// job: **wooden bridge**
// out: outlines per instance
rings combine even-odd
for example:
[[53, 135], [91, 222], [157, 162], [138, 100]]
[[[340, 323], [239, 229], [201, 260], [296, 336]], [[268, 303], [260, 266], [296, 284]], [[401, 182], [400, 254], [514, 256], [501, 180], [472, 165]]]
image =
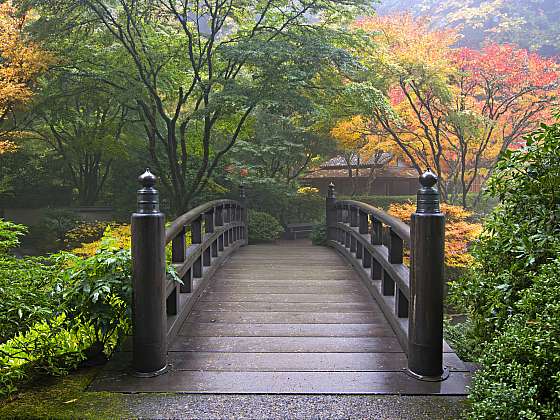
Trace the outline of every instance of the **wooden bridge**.
[[[139, 191], [139, 211], [133, 215], [134, 333], [132, 341], [112, 359], [90, 388], [118, 392], [396, 394], [421, 395], [465, 395], [471, 374], [464, 364], [443, 340], [443, 298], [444, 216], [440, 213], [435, 175], [428, 173], [422, 177], [417, 211], [412, 218], [412, 233], [408, 226], [376, 208], [355, 201], [336, 201], [333, 185], [326, 199], [326, 215], [329, 247], [313, 246], [306, 240], [247, 246], [247, 216], [244, 190], [239, 201], [219, 200], [198, 207], [180, 217], [165, 231], [153, 175], [146, 173], [141, 178], [144, 188]], [[184, 284], [165, 279], [166, 243], [171, 247], [171, 261]], [[403, 263], [408, 253], [411, 261], [410, 268]]]

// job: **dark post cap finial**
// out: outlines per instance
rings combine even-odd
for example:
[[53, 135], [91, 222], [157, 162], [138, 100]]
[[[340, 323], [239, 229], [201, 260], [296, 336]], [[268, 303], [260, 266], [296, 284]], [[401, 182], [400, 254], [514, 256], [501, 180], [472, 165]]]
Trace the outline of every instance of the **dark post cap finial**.
[[156, 185], [157, 178], [154, 174], [153, 175], [148, 167], [145, 172], [141, 175], [140, 175], [138, 179], [141, 185], [145, 188], [152, 188]]
[[335, 186], [333, 182], [331, 182], [328, 187], [328, 198], [335, 198]]
[[438, 179], [437, 175], [433, 173], [429, 168], [427, 171], [422, 174], [419, 178], [420, 183], [423, 187], [427, 188], [431, 188], [435, 186], [437, 184], [438, 180]]
[[154, 188], [157, 180], [156, 176], [150, 172], [149, 167], [143, 174], [139, 176], [138, 180], [143, 187], [137, 192], [137, 203], [138, 205], [137, 212], [142, 214], [153, 213], [151, 214], [159, 213], [159, 192]]
[[419, 181], [422, 186], [417, 195], [417, 208], [416, 213], [423, 214], [435, 214], [440, 213], [440, 196], [439, 191], [435, 187], [438, 181], [438, 177], [429, 169], [419, 177]]

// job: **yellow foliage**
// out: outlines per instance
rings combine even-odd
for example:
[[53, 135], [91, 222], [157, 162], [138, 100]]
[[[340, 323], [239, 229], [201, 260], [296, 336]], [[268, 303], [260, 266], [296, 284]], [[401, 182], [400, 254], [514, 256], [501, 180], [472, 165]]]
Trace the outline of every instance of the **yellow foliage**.
[[339, 121], [331, 131], [331, 135], [336, 141], [340, 149], [357, 153], [363, 159], [367, 161], [377, 152], [390, 152], [395, 156], [402, 156], [401, 150], [391, 139], [386, 136], [376, 135], [372, 129], [372, 122], [363, 116], [359, 115], [347, 119]]
[[[468, 250], [468, 245], [482, 233], [482, 225], [478, 223], [473, 223], [468, 220], [473, 214], [459, 206], [455, 206], [443, 203], [440, 210], [446, 215], [446, 235], [445, 242], [446, 264], [451, 267], [466, 267], [473, 263], [473, 259]], [[402, 204], [392, 204], [389, 208], [389, 214], [409, 224], [411, 215], [415, 212], [416, 206], [413, 202]]]
[[89, 257], [95, 255], [97, 251], [101, 248], [102, 244], [108, 240], [111, 240], [111, 245], [116, 248], [125, 249], [131, 249], [131, 234], [130, 225], [124, 225], [112, 224], [107, 226], [101, 239], [93, 242], [82, 244], [82, 246], [73, 250], [72, 253], [84, 257]]
[[13, 142], [9, 141], [4, 141], [0, 140], [0, 156], [4, 154], [12, 153], [17, 152], [18, 148]]
[[14, 7], [11, 0], [0, 3], [0, 124], [10, 110], [29, 101], [32, 96], [32, 86], [38, 76], [46, 70], [52, 58], [37, 45], [27, 39], [24, 33], [24, 29], [29, 19], [27, 14], [19, 14]]
[[312, 187], [301, 187], [297, 190], [297, 194], [302, 195], [314, 195], [319, 194], [319, 189]]

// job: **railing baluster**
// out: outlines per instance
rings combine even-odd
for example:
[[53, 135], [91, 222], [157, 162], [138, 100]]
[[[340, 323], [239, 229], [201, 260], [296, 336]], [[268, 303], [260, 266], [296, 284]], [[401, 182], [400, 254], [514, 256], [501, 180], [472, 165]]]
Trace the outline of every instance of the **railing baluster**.
[[358, 227], [359, 222], [358, 221], [358, 208], [354, 206], [351, 206], [350, 209], [350, 226], [353, 227]]
[[363, 256], [362, 263], [364, 268], [371, 268], [371, 261], [372, 257], [370, 252], [369, 251], [365, 246], [363, 252]]
[[186, 257], [186, 230], [184, 225], [178, 236], [175, 237], [172, 241], [172, 263], [176, 263], [175, 264], [184, 262]]
[[385, 270], [382, 270], [382, 292], [384, 296], [393, 296], [395, 293], [395, 282]]
[[376, 280], [377, 281], [382, 280], [383, 274], [383, 270], [381, 264], [374, 258], [372, 258], [372, 263], [371, 276], [372, 280]]
[[368, 221], [368, 217], [369, 215], [365, 212], [361, 210], [359, 212], [359, 233], [362, 234], [367, 234], [369, 230]]
[[[202, 216], [200, 216], [192, 222], [191, 225], [192, 245], [200, 245], [202, 242]], [[192, 274], [194, 278], [201, 278], [203, 273], [202, 266], [202, 258], [198, 257], [195, 261], [193, 265]]]
[[389, 237], [388, 258], [389, 262], [393, 264], [403, 264], [403, 241], [391, 228], [389, 231]]
[[372, 229], [371, 232], [371, 244], [374, 245], [382, 245], [382, 241], [383, 229], [382, 223], [373, 216], [371, 216]]
[[363, 257], [363, 246], [361, 242], [357, 241], [356, 248], [356, 258], [358, 259], [362, 259]]
[[396, 299], [395, 304], [395, 313], [397, 317], [402, 318], [406, 318], [408, 317], [409, 309], [409, 304], [408, 300], [401, 290], [397, 287], [397, 293], [395, 299]]
[[188, 268], [190, 269], [187, 269], [185, 274], [182, 279], [183, 283], [180, 287], [180, 292], [183, 293], [191, 293], [192, 291], [192, 268]]
[[[215, 223], [216, 227], [221, 227], [224, 225], [223, 214], [223, 206], [219, 206], [216, 208], [215, 219]], [[220, 234], [220, 235], [217, 240], [217, 251], [221, 253], [224, 249], [224, 239], [223, 234]]]

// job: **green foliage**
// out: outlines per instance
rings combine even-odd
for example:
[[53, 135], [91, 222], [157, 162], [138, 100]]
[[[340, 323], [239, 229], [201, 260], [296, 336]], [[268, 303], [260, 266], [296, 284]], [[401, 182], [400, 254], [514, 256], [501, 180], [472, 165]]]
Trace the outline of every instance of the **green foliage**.
[[17, 385], [33, 376], [42, 375], [64, 375], [70, 370], [75, 368], [85, 358], [83, 350], [89, 347], [91, 343], [91, 331], [82, 325], [69, 327], [66, 316], [62, 314], [48, 320], [40, 321], [24, 333], [20, 333], [0, 346], [0, 395], [12, 393], [17, 390]]
[[284, 230], [278, 220], [273, 216], [267, 213], [258, 211], [250, 210], [248, 213], [248, 219], [249, 243], [267, 242], [274, 241], [280, 238], [280, 236]]
[[467, 311], [470, 319], [465, 335], [472, 345], [471, 355], [478, 359], [485, 368], [476, 378], [471, 394], [473, 418], [547, 418], [560, 411], [560, 314], [558, 281], [560, 274], [560, 123], [549, 126], [544, 126], [530, 136], [525, 150], [506, 153], [489, 184], [489, 191], [502, 202], [488, 217], [483, 234], [472, 250], [476, 263], [471, 274], [451, 284], [451, 298], [454, 303]]
[[283, 184], [270, 179], [251, 179], [247, 189], [248, 201], [248, 207], [251, 209], [268, 213], [272, 215], [284, 226], [291, 223], [306, 223], [318, 221], [324, 216], [324, 198], [317, 193], [309, 194], [298, 194], [296, 186], [292, 186]]
[[9, 256], [0, 256], [0, 343], [4, 342], [18, 333], [25, 331], [34, 324], [44, 319], [50, 318], [55, 312], [60, 301], [59, 297], [55, 292], [55, 287], [58, 282], [58, 271], [60, 267], [55, 264], [46, 264], [44, 260], [31, 258], [19, 259]]
[[110, 353], [113, 348], [106, 346], [110, 341], [114, 343], [116, 339], [129, 330], [130, 304], [132, 294], [131, 273], [131, 258], [129, 250], [114, 249], [105, 247], [93, 256], [85, 259], [66, 253], [60, 256], [69, 268], [62, 272], [62, 284], [70, 285], [63, 293], [63, 299], [69, 317], [72, 321], [92, 326], [95, 336], [96, 342], [101, 345], [100, 349], [105, 349]]
[[27, 231], [25, 226], [16, 224], [11, 222], [0, 219], [0, 255], [5, 253], [11, 249], [18, 247], [20, 243], [20, 239]]
[[325, 222], [324, 220], [320, 223], [314, 224], [311, 236], [312, 243], [315, 245], [322, 246], [326, 246], [327, 242], [327, 227]]

